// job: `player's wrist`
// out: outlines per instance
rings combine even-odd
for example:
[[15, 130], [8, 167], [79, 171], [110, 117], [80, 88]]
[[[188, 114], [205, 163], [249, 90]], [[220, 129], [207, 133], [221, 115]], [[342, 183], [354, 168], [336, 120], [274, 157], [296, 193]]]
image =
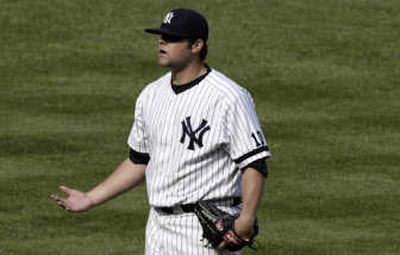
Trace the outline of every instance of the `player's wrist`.
[[243, 208], [238, 218], [238, 219], [242, 220], [241, 221], [254, 223], [254, 222], [256, 219], [256, 212], [250, 210], [246, 210], [246, 208]]
[[254, 234], [254, 230], [255, 218], [246, 216], [242, 216], [237, 218], [234, 224], [234, 232], [235, 230], [237, 236], [246, 241], [249, 241], [253, 235]]
[[85, 195], [89, 203], [89, 209], [98, 205], [99, 203], [100, 205], [100, 202], [96, 200], [95, 196], [89, 192], [86, 192]]
[[256, 220], [256, 216], [251, 214], [240, 214], [238, 218], [236, 219], [239, 221], [246, 224], [247, 225], [253, 225]]

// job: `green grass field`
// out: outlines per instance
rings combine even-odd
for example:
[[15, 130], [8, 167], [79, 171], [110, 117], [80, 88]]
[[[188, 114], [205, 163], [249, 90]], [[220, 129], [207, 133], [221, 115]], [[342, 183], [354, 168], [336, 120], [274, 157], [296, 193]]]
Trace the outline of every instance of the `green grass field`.
[[143, 33], [143, 28], [158, 26], [167, 10], [181, 6], [194, 8], [205, 14], [209, 21], [211, 37], [208, 63], [235, 79], [253, 94], [259, 115], [273, 153], [270, 165], [271, 171], [259, 216], [262, 230], [257, 243], [258, 251], [247, 250], [244, 254], [317, 254], [400, 254], [400, 248], [400, 99], [400, 2], [396, 0], [359, 0], [175, 1], [88, 1], [0, 0], [0, 121], [0, 254], [143, 254], [144, 230], [148, 207], [144, 186], [85, 214], [69, 214], [59, 209], [48, 197], [63, 184], [83, 190], [89, 189], [107, 176], [128, 154], [126, 142], [133, 119], [134, 101], [144, 85], [165, 72], [156, 63], [157, 38]]

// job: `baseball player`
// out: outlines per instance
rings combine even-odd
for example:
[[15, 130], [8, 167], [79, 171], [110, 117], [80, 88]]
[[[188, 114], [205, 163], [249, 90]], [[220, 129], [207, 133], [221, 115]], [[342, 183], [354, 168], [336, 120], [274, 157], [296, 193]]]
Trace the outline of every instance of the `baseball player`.
[[[271, 156], [257, 117], [253, 101], [249, 93], [226, 76], [204, 63], [207, 52], [208, 28], [206, 20], [201, 14], [189, 9], [174, 9], [167, 14], [159, 28], [145, 29], [149, 33], [159, 35], [158, 63], [170, 71], [145, 87], [137, 99], [135, 109], [135, 119], [128, 139], [129, 157], [117, 167], [108, 178], [90, 191], [86, 193], [63, 186], [59, 187], [68, 197], [52, 196], [55, 201], [67, 211], [76, 212], [86, 211], [136, 186], [145, 179], [150, 209], [146, 230], [145, 254], [240, 254], [242, 250], [232, 251], [225, 248], [231, 243], [250, 239], [254, 233], [254, 225], [256, 221], [256, 211], [262, 197], [264, 180], [267, 175], [266, 159]], [[237, 216], [234, 224], [233, 235], [225, 236], [219, 247], [212, 247], [203, 241], [203, 229], [192, 210], [199, 201], [209, 201], [222, 210]]]

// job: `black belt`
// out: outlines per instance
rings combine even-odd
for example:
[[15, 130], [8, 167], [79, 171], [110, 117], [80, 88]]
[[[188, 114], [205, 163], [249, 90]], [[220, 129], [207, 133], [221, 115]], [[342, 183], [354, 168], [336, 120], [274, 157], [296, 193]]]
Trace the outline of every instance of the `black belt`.
[[[175, 214], [190, 213], [194, 212], [194, 210], [197, 205], [197, 203], [194, 203], [190, 204], [186, 204], [178, 205], [171, 207], [154, 207], [154, 208], [158, 213], [165, 214]], [[204, 200], [209, 202], [213, 202], [218, 205], [225, 206], [236, 206], [240, 204], [241, 202], [241, 198], [239, 197], [232, 197], [230, 198], [226, 198], [216, 199]]]

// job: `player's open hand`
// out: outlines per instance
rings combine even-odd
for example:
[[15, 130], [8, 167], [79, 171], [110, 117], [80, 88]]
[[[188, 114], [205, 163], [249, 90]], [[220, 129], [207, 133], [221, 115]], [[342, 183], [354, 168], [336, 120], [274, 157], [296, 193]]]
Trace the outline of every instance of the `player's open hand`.
[[61, 197], [57, 195], [51, 195], [51, 198], [61, 207], [67, 211], [74, 212], [82, 212], [86, 211], [91, 208], [94, 204], [90, 198], [84, 193], [77, 190], [72, 189], [65, 186], [60, 186], [60, 190], [68, 194], [68, 198]]

